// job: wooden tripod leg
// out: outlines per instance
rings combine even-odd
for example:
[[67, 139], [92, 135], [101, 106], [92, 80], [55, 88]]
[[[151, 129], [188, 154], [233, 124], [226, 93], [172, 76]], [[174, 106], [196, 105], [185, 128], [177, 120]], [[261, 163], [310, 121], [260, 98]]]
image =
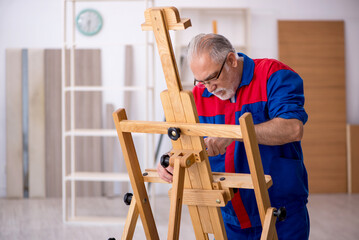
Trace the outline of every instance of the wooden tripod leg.
[[124, 109], [119, 109], [113, 113], [113, 117], [124, 157], [128, 173], [134, 193], [134, 197], [137, 201], [136, 205], [138, 209], [141, 219], [145, 233], [147, 239], [152, 239], [156, 240], [159, 239], [157, 230], [151, 208], [140, 167], [131, 133], [123, 132], [121, 128], [121, 120], [127, 120], [127, 116]]
[[133, 236], [135, 229], [139, 213], [139, 212], [135, 198], [134, 196], [131, 201], [131, 202], [126, 220], [121, 240], [129, 240], [133, 238]]
[[274, 239], [275, 227], [275, 223], [277, 218], [278, 217], [274, 216], [274, 208], [268, 208], [267, 211], [264, 222], [263, 227], [261, 238], [261, 240], [270, 240]]
[[[249, 166], [252, 180], [259, 213], [262, 225], [264, 226], [265, 219], [269, 209], [271, 208], [269, 194], [264, 175], [264, 172], [260, 154], [255, 131], [252, 117], [250, 113], [244, 113], [239, 119], [241, 129]], [[277, 233], [275, 228], [273, 225], [273, 238], [277, 240]]]
[[181, 159], [175, 159], [174, 164], [173, 185], [171, 199], [170, 212], [168, 230], [168, 238], [166, 239], [177, 240], [179, 237], [180, 224], [181, 218], [182, 204], [184, 184], [185, 169], [181, 165]]

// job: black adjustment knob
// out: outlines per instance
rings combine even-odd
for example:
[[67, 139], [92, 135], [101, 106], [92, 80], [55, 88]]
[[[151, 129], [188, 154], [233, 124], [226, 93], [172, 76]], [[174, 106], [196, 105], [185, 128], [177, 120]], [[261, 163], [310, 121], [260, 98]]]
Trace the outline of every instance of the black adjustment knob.
[[180, 134], [181, 130], [179, 128], [171, 127], [168, 130], [168, 134], [169, 138], [175, 141], [180, 137]]
[[167, 168], [169, 165], [169, 161], [170, 157], [169, 154], [163, 154], [160, 159], [160, 163], [162, 167]]
[[278, 219], [278, 221], [284, 221], [286, 218], [286, 208], [284, 207], [280, 207], [278, 210], [274, 211], [274, 217], [275, 215]]
[[124, 202], [126, 205], [130, 205], [131, 203], [131, 202], [133, 195], [132, 193], [126, 193], [124, 196]]
[[110, 238], [107, 240], [117, 240], [114, 238]]

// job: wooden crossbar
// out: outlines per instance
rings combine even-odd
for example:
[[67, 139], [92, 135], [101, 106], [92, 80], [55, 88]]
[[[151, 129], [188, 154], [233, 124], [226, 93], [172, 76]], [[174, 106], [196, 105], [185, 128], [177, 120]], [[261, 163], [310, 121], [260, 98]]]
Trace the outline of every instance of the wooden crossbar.
[[[250, 189], [254, 189], [251, 174], [230, 173], [222, 172], [212, 172], [214, 182], [220, 182], [222, 187], [225, 188], [231, 188]], [[146, 182], [160, 183], [164, 183], [169, 184], [169, 183], [161, 179], [158, 174], [156, 169], [147, 169], [143, 172], [145, 173], [144, 180]], [[267, 189], [273, 185], [272, 179], [270, 175], [265, 175], [265, 180]], [[222, 181], [221, 178], [225, 178]]]
[[167, 134], [168, 128], [173, 127], [181, 129], [181, 134], [188, 136], [200, 136], [204, 137], [206, 136], [211, 137], [215, 137], [230, 138], [238, 140], [242, 140], [242, 135], [241, 128], [237, 125], [224, 125], [212, 124], [190, 123], [162, 122], [148, 121], [135, 121], [127, 120], [120, 123], [121, 130], [124, 132], [150, 133], [163, 134]]

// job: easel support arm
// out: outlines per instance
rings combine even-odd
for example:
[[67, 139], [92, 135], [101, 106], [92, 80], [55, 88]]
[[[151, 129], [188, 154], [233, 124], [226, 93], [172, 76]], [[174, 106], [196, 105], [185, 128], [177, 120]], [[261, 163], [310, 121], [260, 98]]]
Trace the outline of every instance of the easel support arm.
[[120, 122], [121, 131], [126, 132], [148, 133], [163, 134], [168, 134], [168, 128], [173, 127], [181, 129], [181, 135], [192, 136], [202, 136], [215, 137], [230, 138], [238, 140], [242, 140], [242, 133], [239, 125], [216, 124], [190, 123], [161, 122], [151, 121], [138, 121], [124, 120]]

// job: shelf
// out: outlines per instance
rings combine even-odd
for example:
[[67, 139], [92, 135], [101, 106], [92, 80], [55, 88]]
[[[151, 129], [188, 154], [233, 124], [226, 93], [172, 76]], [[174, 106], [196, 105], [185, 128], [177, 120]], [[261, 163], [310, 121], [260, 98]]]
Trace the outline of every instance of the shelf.
[[228, 8], [208, 7], [180, 7], [179, 10], [182, 11], [182, 10], [187, 11], [201, 11], [203, 12], [214, 11], [217, 13], [230, 14], [234, 13], [238, 13], [238, 11], [243, 11], [243, 12], [247, 11], [247, 8]]
[[[232, 46], [236, 49], [245, 49], [249, 47], [246, 45], [234, 45]], [[187, 48], [188, 46], [188, 44], [180, 44], [176, 45], [176, 48]]]
[[110, 217], [92, 216], [78, 216], [74, 217], [69, 217], [67, 221], [67, 223], [76, 224], [86, 224], [101, 225], [120, 224], [125, 224], [126, 220], [126, 218], [122, 217]]
[[[108, 129], [110, 130], [104, 129], [77, 129], [70, 131], [66, 131], [64, 135], [67, 137], [68, 136], [88, 137], [118, 137], [116, 130]], [[144, 135], [144, 133], [132, 133], [132, 136], [140, 136]]]
[[[67, 2], [126, 2], [126, 1], [128, 2], [129, 0], [64, 0]], [[136, 1], [140, 2], [141, 1], [146, 1], [144, 0], [131, 0], [132, 1]]]
[[66, 131], [64, 135], [67, 136], [84, 136], [82, 137], [91, 136], [105, 136], [103, 137], [109, 136], [113, 136], [113, 137], [117, 136], [117, 134], [116, 130], [97, 129], [75, 129], [77, 130], [70, 131]]
[[[83, 38], [76, 30], [76, 12], [81, 4], [76, 5], [75, 3], [93, 2], [100, 3], [109, 3], [104, 9], [108, 9], [106, 19], [116, 15], [115, 8], [124, 9], [123, 2], [137, 2], [141, 10], [143, 5], [147, 8], [154, 5], [154, 0], [63, 0], [63, 18], [62, 59], [61, 63], [62, 69], [62, 104], [61, 108], [62, 118], [61, 132], [62, 138], [62, 175], [63, 193], [69, 192], [69, 196], [62, 195], [63, 209], [63, 222], [75, 224], [125, 224], [125, 218], [108, 216], [76, 216], [76, 192], [81, 185], [77, 186], [74, 182], [105, 182], [102, 187], [107, 193], [107, 186], [110, 190], [110, 195], [118, 194], [118, 189], [107, 182], [117, 182], [130, 183], [129, 177], [123, 165], [115, 166], [121, 169], [121, 173], [114, 171], [113, 163], [118, 154], [114, 144], [119, 145], [118, 140], [108, 138], [118, 138], [117, 131], [112, 125], [111, 113], [120, 106], [107, 106], [107, 104], [112, 105], [120, 99], [123, 107], [132, 101], [132, 95], [139, 94], [145, 96], [145, 101], [139, 105], [135, 103], [132, 107], [140, 108], [140, 112], [147, 121], [155, 118], [154, 94], [156, 85], [155, 78], [155, 65], [155, 47], [154, 38], [148, 33], [142, 33], [143, 37], [134, 38], [134, 42], [124, 38], [117, 41], [110, 30], [110, 37]], [[95, 72], [101, 76], [101, 81], [96, 81], [95, 85], [91, 85], [92, 81], [86, 81], [86, 76], [77, 73], [90, 69], [91, 64], [82, 66], [81, 61], [85, 62], [92, 59], [77, 58], [76, 50], [95, 51], [100, 53], [100, 60], [97, 59], [95, 64], [100, 64], [100, 72]], [[102, 93], [102, 103], [104, 111], [96, 109], [96, 117], [106, 114], [106, 118], [99, 124], [92, 124], [90, 118], [87, 126], [81, 124], [93, 115], [83, 117], [82, 113], [88, 109], [93, 112], [91, 102], [80, 100], [87, 94]], [[102, 137], [103, 142], [97, 142], [103, 150], [100, 158], [89, 153], [82, 155], [76, 153], [82, 151], [81, 144], [76, 144], [78, 140], [90, 140], [90, 137]], [[142, 136], [141, 148], [145, 157], [144, 164], [146, 166], [153, 162], [154, 136], [152, 140], [143, 133], [132, 133], [133, 141]], [[89, 158], [93, 161], [99, 163], [87, 172], [76, 172], [74, 166], [78, 166], [78, 160], [89, 160], [84, 158]], [[144, 64], [136, 64], [134, 68], [129, 69], [128, 65], [137, 59], [137, 50], [146, 55], [140, 59]], [[125, 59], [120, 58], [114, 61], [114, 53], [118, 52], [124, 55]], [[135, 48], [131, 53], [127, 53], [126, 44]], [[116, 83], [102, 86], [108, 78]], [[101, 164], [107, 164], [106, 172], [102, 172]], [[123, 63], [124, 68], [119, 68], [118, 60]], [[119, 70], [125, 74], [117, 76]], [[84, 196], [92, 196], [92, 193], [88, 192]], [[121, 32], [116, 26], [113, 31]], [[140, 25], [134, 31], [140, 31]], [[80, 109], [82, 118], [78, 118]], [[112, 60], [110, 62], [104, 61], [104, 59]], [[76, 80], [81, 77], [84, 81]], [[121, 20], [126, 24], [126, 19]], [[106, 75], [101, 71], [106, 70]], [[90, 147], [85, 150], [90, 152]], [[136, 71], [142, 71], [139, 75]], [[80, 81], [83, 85], [78, 85]], [[75, 128], [79, 126], [85, 128]], [[80, 143], [87, 141], [78, 141]]]
[[129, 178], [127, 173], [122, 173], [102, 172], [73, 172], [72, 174], [66, 175], [65, 180], [68, 181], [74, 180], [77, 181], [94, 181], [109, 182], [107, 181], [114, 182], [129, 182]]
[[116, 47], [129, 45], [134, 46], [146, 46], [153, 47], [153, 43], [145, 44], [147, 43], [139, 42], [110, 42], [96, 43], [86, 42], [88, 43], [81, 42], [83, 43], [75, 42], [65, 42], [64, 45], [65, 47], [69, 47], [88, 48], [92, 48], [111, 47]]
[[118, 86], [119, 87], [113, 86], [114, 87], [95, 86], [76, 86], [72, 87], [65, 87], [64, 91], [65, 90], [67, 92], [75, 91], [82, 92], [86, 92], [105, 91], [140, 91], [153, 90], [153, 87], [138, 86], [126, 86], [122, 87]]

